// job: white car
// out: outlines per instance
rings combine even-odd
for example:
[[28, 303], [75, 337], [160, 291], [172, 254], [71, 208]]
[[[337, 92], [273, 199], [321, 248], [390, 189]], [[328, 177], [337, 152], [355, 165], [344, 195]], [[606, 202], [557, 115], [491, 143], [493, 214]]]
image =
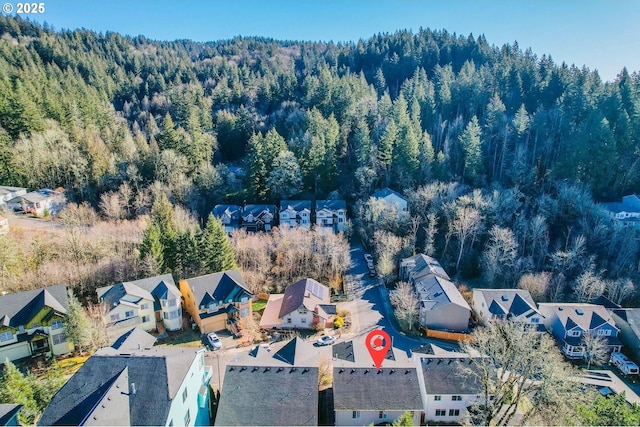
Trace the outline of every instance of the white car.
[[332, 336], [325, 335], [318, 339], [316, 342], [318, 345], [323, 346], [333, 344], [336, 340], [336, 338]]
[[217, 350], [222, 348], [222, 343], [217, 334], [213, 333], [209, 333], [208, 335], [207, 333], [207, 340], [209, 344], [212, 348], [213, 350]]
[[373, 263], [373, 258], [371, 254], [367, 253], [365, 253], [364, 256], [364, 258], [368, 265]]

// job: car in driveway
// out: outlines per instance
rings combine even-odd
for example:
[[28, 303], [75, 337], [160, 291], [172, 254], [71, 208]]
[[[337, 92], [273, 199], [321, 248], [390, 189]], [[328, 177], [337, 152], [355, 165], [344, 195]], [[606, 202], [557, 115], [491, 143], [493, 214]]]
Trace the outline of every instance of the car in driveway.
[[371, 254], [367, 253], [365, 253], [364, 256], [364, 258], [368, 265], [369, 264], [373, 264], [373, 258]]
[[336, 338], [332, 336], [326, 335], [321, 337], [315, 342], [320, 346], [330, 345], [333, 344], [336, 340]]
[[207, 334], [207, 341], [210, 346], [213, 350], [218, 350], [222, 348], [222, 343], [219, 337], [214, 333], [211, 333]]

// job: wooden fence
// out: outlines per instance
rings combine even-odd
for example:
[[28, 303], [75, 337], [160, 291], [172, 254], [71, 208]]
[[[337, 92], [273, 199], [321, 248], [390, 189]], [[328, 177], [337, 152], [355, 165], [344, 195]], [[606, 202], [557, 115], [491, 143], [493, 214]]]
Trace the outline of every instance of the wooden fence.
[[432, 330], [425, 328], [425, 330], [427, 337], [451, 341], [461, 342], [466, 341], [473, 342], [473, 338], [471, 335], [463, 333], [449, 332], [444, 331]]

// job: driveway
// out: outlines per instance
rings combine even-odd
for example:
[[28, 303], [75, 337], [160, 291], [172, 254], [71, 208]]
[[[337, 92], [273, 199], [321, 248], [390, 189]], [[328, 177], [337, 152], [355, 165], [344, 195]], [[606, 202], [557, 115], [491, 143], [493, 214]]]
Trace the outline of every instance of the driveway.
[[40, 230], [53, 231], [58, 231], [64, 229], [64, 224], [58, 221], [50, 219], [42, 219], [29, 217], [25, 215], [9, 215], [8, 219], [10, 227], [24, 228]]

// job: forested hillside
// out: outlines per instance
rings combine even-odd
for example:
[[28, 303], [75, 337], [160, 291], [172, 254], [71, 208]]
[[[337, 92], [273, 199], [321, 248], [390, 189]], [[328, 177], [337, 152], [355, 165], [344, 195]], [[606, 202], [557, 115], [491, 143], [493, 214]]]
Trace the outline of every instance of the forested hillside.
[[[423, 250], [436, 255], [461, 278], [475, 278], [495, 286], [516, 285], [523, 277], [542, 289], [544, 298], [578, 297], [582, 281], [611, 294], [630, 287], [628, 280], [638, 278], [638, 243], [612, 223], [592, 201], [609, 201], [640, 190], [640, 75], [622, 70], [615, 82], [603, 83], [595, 71], [556, 63], [549, 57], [522, 50], [516, 44], [495, 47], [484, 39], [428, 30], [379, 35], [351, 44], [283, 42], [255, 37], [207, 43], [185, 41], [163, 42], [84, 30], [56, 32], [17, 18], [0, 17], [0, 184], [65, 188], [73, 202], [88, 201], [110, 220], [131, 219], [148, 211], [158, 191], [204, 218], [215, 203], [274, 202], [284, 197], [324, 198], [335, 190], [352, 205], [356, 225], [387, 265], [400, 255]], [[409, 196], [413, 218], [406, 223], [380, 222], [379, 212], [366, 201], [373, 190], [387, 185]], [[245, 172], [240, 183], [227, 166], [242, 166]]]

